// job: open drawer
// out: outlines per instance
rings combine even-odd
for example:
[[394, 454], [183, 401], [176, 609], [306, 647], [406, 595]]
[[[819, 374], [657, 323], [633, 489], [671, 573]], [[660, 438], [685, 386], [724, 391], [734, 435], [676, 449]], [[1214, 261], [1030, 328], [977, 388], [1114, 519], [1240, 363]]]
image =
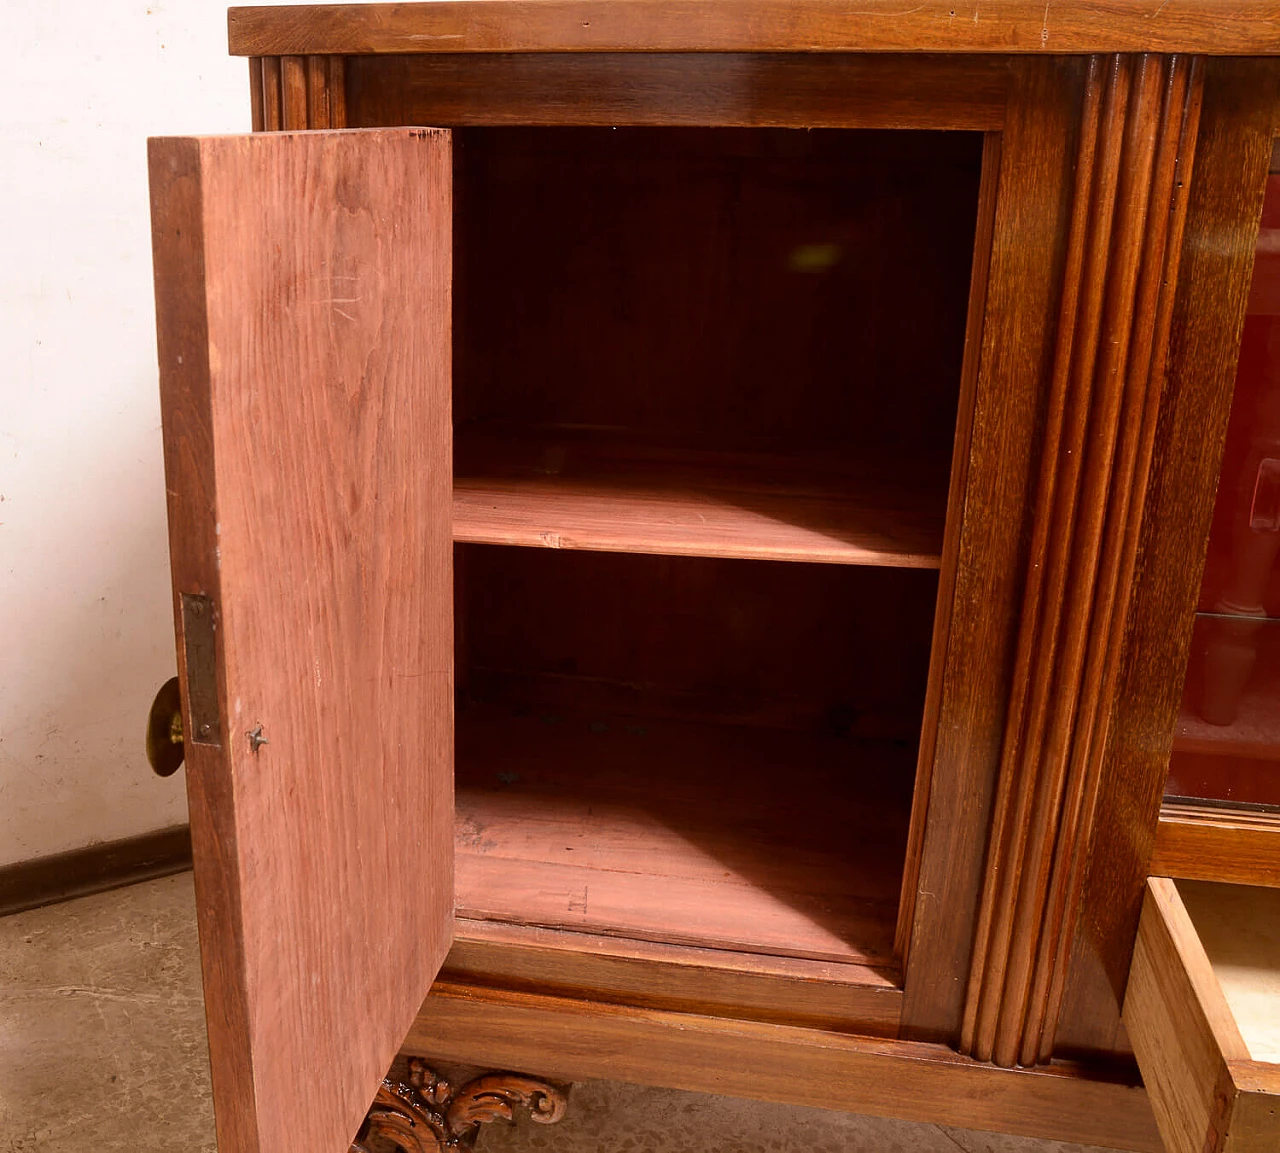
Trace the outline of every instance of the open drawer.
[[1149, 877], [1130, 974], [1123, 1015], [1166, 1148], [1172, 1153], [1238, 1153], [1280, 1150], [1280, 890], [1274, 889]]

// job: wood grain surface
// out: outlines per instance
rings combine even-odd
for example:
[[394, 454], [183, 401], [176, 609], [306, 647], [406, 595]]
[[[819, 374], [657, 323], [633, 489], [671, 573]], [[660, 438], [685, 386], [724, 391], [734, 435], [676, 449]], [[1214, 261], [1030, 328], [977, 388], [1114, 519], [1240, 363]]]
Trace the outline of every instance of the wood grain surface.
[[459, 714], [457, 760], [457, 910], [460, 916], [654, 941], [866, 965], [892, 973], [892, 941], [907, 816], [910, 750], [790, 731], [567, 713], [553, 715], [474, 707]]
[[1152, 875], [1260, 886], [1280, 887], [1280, 819], [1274, 814], [1186, 804], [1166, 804], [1162, 807], [1149, 866]]
[[[265, 130], [283, 130], [283, 103], [281, 58], [277, 56], [268, 56], [261, 59], [261, 76], [262, 123]], [[251, 74], [251, 81], [259, 78]]]
[[1161, 1134], [1170, 1153], [1202, 1153], [1225, 1146], [1234, 1093], [1228, 1061], [1249, 1059], [1249, 1054], [1173, 880], [1152, 877], [1148, 883], [1124, 1008], [1124, 1021], [1145, 1079]]
[[1001, 133], [991, 132], [985, 135], [962, 373], [950, 473], [928, 677], [920, 734], [911, 820], [895, 939], [895, 956], [905, 969], [914, 925], [918, 889], [938, 733], [938, 716], [943, 694], [955, 599], [964, 504], [973, 434], [974, 404], [980, 366], [1000, 170]]
[[1089, 852], [1112, 698], [1135, 565], [1160, 398], [1186, 199], [1179, 191], [1190, 177], [1200, 102], [1199, 73], [1186, 58], [1090, 58], [1062, 307], [1018, 643], [1018, 664], [1006, 727], [992, 836], [961, 1044], [964, 1052], [1005, 1065], [1046, 1060], [1051, 1052], [1074, 915]]
[[896, 1036], [903, 991], [889, 973], [868, 966], [666, 944], [562, 930], [459, 918], [453, 945], [441, 973], [440, 981], [543, 993], [593, 1001], [815, 1027], [868, 1036]]
[[[1251, 1059], [1259, 1065], [1270, 1065], [1280, 1076], [1280, 892], [1268, 887], [1179, 880], [1176, 886]], [[1280, 1133], [1280, 1114], [1276, 1126]]]
[[1003, 134], [984, 314], [948, 641], [937, 710], [937, 732], [907, 969], [903, 1029], [909, 1038], [954, 1043], [959, 1039], [1008, 700], [1013, 676], [1017, 617], [1024, 578], [1039, 432], [1049, 389], [1053, 343], [1071, 203], [1072, 173], [1084, 64], [1074, 59], [1018, 60], [1013, 67], [1009, 114]]
[[568, 54], [544, 53], [361, 55], [347, 57], [348, 99], [353, 126], [404, 124], [471, 125], [566, 125], [765, 126], [997, 130], [1004, 120], [1009, 72], [1000, 57], [976, 56], [732, 53], [699, 54], [661, 52]]
[[1280, 1068], [1253, 1063], [1237, 1062], [1231, 1067], [1237, 1091], [1233, 1106], [1226, 1153], [1270, 1153], [1280, 1141], [1280, 1132], [1277, 1128], [1277, 1118], [1280, 1114], [1277, 1096], [1280, 1092]]
[[922, 469], [891, 459], [844, 462], [827, 472], [805, 461], [762, 457], [733, 459], [701, 451], [664, 452], [626, 441], [560, 434], [487, 436], [471, 432], [457, 445], [454, 490], [454, 540], [461, 542], [653, 554], [726, 557], [936, 569], [940, 562], [943, 513], [940, 483], [928, 484], [927, 472], [940, 472], [933, 461]]
[[339, 129], [347, 127], [346, 102], [345, 57], [336, 55], [255, 56], [250, 58], [250, 92], [253, 128], [254, 132], [311, 129]]
[[[452, 929], [452, 592], [450, 510], [450, 151], [447, 133], [412, 131], [153, 140], [150, 155], [159, 350], [175, 614], [181, 632], [181, 594], [203, 594], [214, 612], [219, 730], [201, 738], [191, 724], [185, 648], [179, 635], [196, 890], [219, 1147], [225, 1153], [294, 1149], [346, 1150], [448, 947]], [[309, 1092], [298, 1080], [304, 1070], [322, 1071], [323, 1091]]]
[[264, 84], [264, 66], [262, 57], [251, 57], [248, 62], [249, 67], [251, 117], [252, 130], [257, 133], [267, 129], [266, 120]]
[[440, 983], [433, 988], [406, 1042], [405, 1052], [443, 1059], [535, 1070], [570, 1080], [597, 1077], [1018, 1134], [1147, 1153], [1159, 1153], [1161, 1146], [1144, 1090], [1134, 1081], [1102, 1079], [1067, 1064], [1034, 1070], [1007, 1070], [965, 1058], [945, 1046], [857, 1037], [798, 1027], [719, 1019], [704, 1015], [594, 1004], [575, 999]]
[[491, 0], [487, 2], [397, 3], [230, 8], [228, 18], [231, 52], [240, 55], [315, 53], [586, 51], [864, 51], [1068, 53], [1142, 51], [1260, 54], [1280, 52], [1280, 32], [1271, 0], [1081, 0], [1062, 0], [1047, 6], [1040, 0], [924, 0], [904, 6], [899, 0], [623, 0]]
[[308, 128], [308, 89], [305, 58], [301, 56], [284, 56], [281, 60], [281, 77], [283, 129], [287, 131], [302, 130]]
[[1064, 1053], [1110, 1052], [1123, 1043], [1119, 1018], [1180, 703], [1218, 476], [1272, 146], [1280, 123], [1280, 69], [1273, 60], [1208, 60], [1177, 292], [1171, 319], [1165, 385], [1138, 548], [1138, 578], [1133, 587], [1097, 802], [1099, 814], [1080, 902], [1058, 1029], [1058, 1050]]
[[[936, 651], [921, 759], [920, 819], [904, 885], [898, 952], [911, 965], [902, 1022], [905, 1036], [952, 1039], [959, 1035], [966, 968], [981, 880], [986, 824], [993, 802], [1012, 816], [998, 823], [992, 874], [1000, 873], [1006, 892], [994, 888], [984, 933], [997, 923], [994, 964], [980, 948], [979, 967], [986, 985], [986, 1024], [978, 1028], [983, 999], [971, 996], [973, 1029], [986, 1032], [1002, 1060], [1045, 1060], [1055, 1045], [1055, 1021], [1063, 1017], [1061, 1043], [1071, 1049], [1088, 1037], [1107, 1050], [1117, 1045], [1115, 1011], [1106, 1001], [1128, 956], [1137, 862], [1150, 842], [1151, 804], [1133, 804], [1158, 754], [1148, 738], [1140, 757], [1143, 772], [1116, 773], [1117, 757], [1158, 726], [1149, 712], [1111, 744], [1108, 730], [1124, 726], [1139, 698], [1162, 696], [1179, 668], [1156, 672], [1154, 658], [1145, 661], [1150, 688], [1134, 687], [1144, 649], [1133, 637], [1149, 636], [1162, 612], [1150, 581], [1174, 598], [1181, 583], [1167, 575], [1176, 549], [1151, 537], [1171, 525], [1167, 454], [1181, 451], [1170, 439], [1167, 413], [1156, 423], [1166, 335], [1174, 329], [1173, 377], [1187, 370], [1182, 328], [1218, 324], [1219, 334], [1199, 342], [1227, 348], [1233, 338], [1229, 322], [1186, 320], [1187, 294], [1180, 290], [1176, 310], [1171, 297], [1181, 251], [1178, 212], [1186, 205], [1166, 190], [1175, 176], [1183, 189], [1196, 123], [1187, 113], [1195, 94], [1187, 61], [1122, 61], [1127, 89], [1112, 111], [1113, 138], [1100, 155], [1118, 156], [1113, 185], [1118, 223], [1089, 231], [1079, 250], [1085, 289], [1059, 306], [1057, 283], [1070, 259], [1064, 239], [1079, 110], [1081, 60], [1022, 61], [918, 55], [913, 58], [841, 56], [841, 49], [904, 52], [1001, 51], [1111, 51], [1189, 47], [1209, 51], [1280, 51], [1280, 38], [1259, 7], [1236, 4], [1226, 17], [1199, 0], [1143, 5], [1134, 0], [1098, 0], [1054, 6], [1053, 12], [1014, 0], [957, 31], [955, 5], [947, 5], [947, 29], [943, 31], [941, 9], [926, 5], [911, 13], [860, 11], [856, 23], [848, 4], [803, 1], [788, 8], [785, 22], [771, 4], [703, 5], [665, 4], [660, 12], [645, 0], [618, 0], [606, 8], [580, 0], [544, 0], [540, 3], [385, 5], [307, 11], [304, 25], [297, 9], [232, 10], [233, 49], [257, 54], [252, 70], [266, 128], [303, 123], [321, 127], [337, 91], [357, 123], [542, 124], [818, 124], [889, 127], [957, 127], [1005, 129], [988, 137], [984, 203], [990, 211], [990, 268], [980, 260], [973, 295], [984, 315], [969, 318], [969, 340], [980, 342], [966, 362], [965, 378], [973, 389], [972, 411], [962, 395], [960, 438], [972, 443], [972, 473], [953, 475], [952, 505], [965, 511], [964, 524], [954, 522], [952, 575], [944, 568], [938, 611], [948, 642]], [[763, 510], [780, 524], [741, 520], [741, 502], [731, 505], [735, 521], [719, 544], [698, 543], [699, 527], [716, 506], [707, 503], [705, 477], [693, 485], [644, 487], [643, 478], [589, 477], [585, 485], [558, 477], [501, 479], [499, 467], [463, 479], [461, 513], [454, 509], [462, 540], [661, 552], [707, 549], [706, 555], [840, 560], [817, 547], [814, 538], [782, 540], [778, 530], [794, 528], [785, 505]], [[1036, 549], [1029, 496], [1043, 422], [1056, 408], [1048, 400], [1053, 333], [1086, 349], [1074, 357], [1087, 360], [1092, 328], [1098, 329], [1098, 427], [1092, 463], [1079, 440], [1069, 453], [1064, 488], [1037, 499], [1051, 541], [1056, 520], [1093, 543], [1067, 549], [1065, 567]], [[1002, 727], [1023, 725], [1026, 714], [1004, 715], [1009, 683], [1020, 681], [1014, 662], [1012, 623], [1027, 566], [1034, 573], [1047, 572], [1047, 583], [1030, 617], [1048, 616], [1049, 645], [1037, 624], [1028, 643], [1045, 669], [1041, 704], [1027, 703], [1032, 742], [1056, 750], [1045, 773], [1010, 780], [1004, 802], [994, 794]], [[498, 357], [550, 365], [550, 358], [520, 354], [516, 342], [485, 342], [477, 317], [520, 314], [493, 286], [483, 270], [499, 265], [511, 273], [513, 248], [489, 221], [507, 221], [532, 237], [544, 236], [554, 258], [552, 236], [501, 210], [501, 197], [467, 199], [472, 223], [459, 216], [462, 280], [472, 275], [472, 305], [455, 316], [468, 348], [496, 349]], [[610, 401], [627, 394], [579, 371], [531, 389], [519, 374], [480, 366], [498, 384], [480, 398], [520, 404], [530, 395], [575, 403], [575, 382], [592, 381], [595, 395]], [[1231, 159], [1222, 143], [1224, 121], [1246, 116], [1227, 102], [1249, 103], [1243, 85], [1224, 103], [1219, 85], [1205, 133], [1216, 185], [1226, 186]], [[639, 931], [655, 938], [634, 948], [663, 949], [665, 909], [649, 895], [636, 896], [630, 876], [612, 904], [653, 922]], [[733, 1014], [734, 996], [713, 985], [680, 983], [676, 1001], [663, 1002], [657, 968], [647, 968], [657, 1009], [693, 1005], [704, 991], [715, 1011]], [[1194, 270], [1213, 260], [1237, 260], [1233, 252], [1200, 244], [1210, 230], [1202, 199], [1191, 207], [1189, 260]], [[622, 976], [605, 979], [594, 970], [552, 990], [573, 999], [622, 998]], [[510, 972], [490, 952], [484, 981], [524, 980], [528, 991], [547, 979], [547, 966], [525, 954]], [[554, 866], [554, 878], [540, 875], [529, 882], [533, 908], [551, 893], [551, 904], [577, 888], [579, 866]], [[690, 953], [715, 943], [735, 948], [772, 948], [767, 942], [745, 942], [731, 923], [715, 929], [712, 937], [686, 936]], [[629, 829], [605, 837], [609, 852], [625, 857], [647, 838], [634, 835], [644, 822], [631, 821]], [[483, 145], [495, 173], [528, 161], [521, 148]], [[1200, 436], [1198, 476], [1214, 469], [1215, 426], [1210, 412]], [[562, 948], [564, 937], [612, 938], [490, 921], [490, 931], [551, 933]], [[498, 813], [496, 824], [517, 840], [534, 829], [526, 814]], [[570, 820], [529, 852], [545, 859], [565, 843]], [[461, 405], [471, 405], [479, 394], [468, 383], [482, 378], [471, 365], [459, 372]], [[666, 199], [650, 190], [635, 203], [664, 220]], [[1056, 409], [1068, 425], [1094, 410], [1094, 400]], [[807, 518], [804, 530], [821, 535], [834, 521], [829, 508]], [[488, 902], [504, 885], [501, 868], [475, 887]], [[1195, 535], [1196, 508], [1169, 533], [1180, 540]], [[1093, 189], [1075, 198], [1081, 213], [1099, 212]], [[1093, 814], [1100, 811], [1101, 850], [1091, 862]], [[1154, 466], [1153, 512], [1144, 512], [1148, 464]], [[1016, 858], [1032, 860], [1032, 867], [1005, 868], [1010, 834]], [[693, 866], [674, 878], [675, 886], [704, 883]], [[697, 200], [700, 174], [681, 183], [685, 200]], [[1228, 314], [1234, 305], [1231, 277], [1219, 277]], [[1114, 275], [1090, 275], [1090, 260], [1114, 264]], [[611, 178], [598, 167], [583, 184], [598, 189]], [[673, 862], [680, 856], [660, 837], [648, 840]], [[681, 528], [683, 543], [656, 539], [673, 524]], [[689, 906], [721, 905], [705, 895], [686, 894]], [[771, 914], [758, 908], [742, 917], [768, 926]], [[771, 871], [764, 887], [774, 896], [786, 888]], [[653, 806], [633, 801], [631, 816], [651, 817]], [[1165, 619], [1172, 640], [1147, 646], [1152, 654], [1178, 644]], [[1174, 390], [1180, 421], [1193, 408]], [[1223, 206], [1214, 223], [1245, 214]], [[516, 292], [526, 280], [518, 275], [501, 278]], [[796, 441], [802, 451], [815, 445], [813, 432]], [[670, 262], [653, 245], [655, 270]], [[643, 257], [621, 261], [629, 269], [644, 269]], [[1098, 622], [1091, 642], [1081, 617]], [[532, 244], [533, 266], [550, 267]], [[894, 41], [905, 26], [913, 23], [910, 40]], [[827, 55], [784, 55], [801, 47]], [[1000, 37], [981, 50], [975, 37]], [[497, 791], [487, 791], [480, 807], [493, 804]], [[1068, 355], [1064, 371], [1082, 378]], [[830, 410], [808, 404], [832, 424]], [[628, 188], [619, 180], [609, 203]], [[592, 932], [605, 935], [618, 929], [597, 925]], [[463, 182], [477, 170], [460, 165]], [[1266, 62], [1251, 62], [1265, 80]], [[575, 873], [569, 885], [561, 875], [565, 867]], [[737, 55], [763, 49], [780, 55]], [[621, 358], [640, 369], [641, 357]], [[1161, 211], [1162, 194], [1175, 211]], [[1070, 314], [1070, 324], [1058, 325], [1055, 318]], [[629, 168], [645, 153], [624, 158]], [[1126, 623], [1131, 600], [1136, 621]], [[542, 689], [553, 679], [539, 672]], [[1053, 449], [1052, 418], [1046, 444]], [[678, 381], [669, 396], [679, 401]], [[618, 343], [601, 338], [601, 349]], [[1095, 173], [1084, 164], [1085, 181]], [[667, 892], [673, 878], [661, 877]], [[745, 1004], [756, 994], [741, 992]]]

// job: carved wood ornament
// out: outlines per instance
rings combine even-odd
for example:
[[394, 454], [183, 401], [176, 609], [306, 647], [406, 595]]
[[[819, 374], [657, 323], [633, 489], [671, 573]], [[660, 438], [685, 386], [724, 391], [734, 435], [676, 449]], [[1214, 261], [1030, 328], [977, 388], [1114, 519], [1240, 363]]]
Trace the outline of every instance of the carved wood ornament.
[[455, 1089], [424, 1062], [413, 1058], [409, 1064], [409, 1085], [385, 1079], [350, 1153], [372, 1153], [382, 1143], [389, 1143], [403, 1153], [442, 1153], [447, 1150], [467, 1150], [473, 1147], [481, 1124], [497, 1119], [512, 1120], [517, 1106], [528, 1110], [532, 1120], [543, 1125], [561, 1121], [568, 1105], [563, 1091], [545, 1082], [512, 1073], [485, 1074]]
[[1192, 57], [1096, 56], [1090, 61], [1079, 135], [1075, 192], [1017, 653], [1014, 687], [1007, 714], [990, 842], [961, 1037], [962, 1052], [1006, 1066], [1046, 1061], [1052, 1053], [1074, 924], [1087, 865], [1106, 743], [1150, 471], [1202, 89], [1201, 63]]

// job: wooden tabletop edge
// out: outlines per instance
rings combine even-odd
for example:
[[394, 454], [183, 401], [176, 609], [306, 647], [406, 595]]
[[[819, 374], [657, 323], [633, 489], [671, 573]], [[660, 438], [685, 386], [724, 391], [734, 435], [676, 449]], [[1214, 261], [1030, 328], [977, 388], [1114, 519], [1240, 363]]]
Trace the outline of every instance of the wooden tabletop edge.
[[1004, 53], [1183, 52], [1212, 55], [1280, 55], [1280, 3], [1275, 0], [1121, 0], [1013, 0], [925, 0], [905, 10], [900, 0], [437, 0], [433, 2], [232, 7], [227, 11], [230, 54], [246, 56], [408, 53], [561, 52], [851, 52]]

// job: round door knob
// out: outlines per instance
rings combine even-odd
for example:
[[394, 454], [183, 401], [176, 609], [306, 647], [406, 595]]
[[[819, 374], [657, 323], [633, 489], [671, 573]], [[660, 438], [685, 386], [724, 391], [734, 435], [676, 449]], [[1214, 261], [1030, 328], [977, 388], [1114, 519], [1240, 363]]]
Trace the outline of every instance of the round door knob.
[[146, 751], [148, 760], [155, 773], [162, 777], [170, 776], [182, 765], [184, 757], [183, 730], [179, 681], [175, 676], [165, 683], [156, 695], [149, 713], [146, 735]]

